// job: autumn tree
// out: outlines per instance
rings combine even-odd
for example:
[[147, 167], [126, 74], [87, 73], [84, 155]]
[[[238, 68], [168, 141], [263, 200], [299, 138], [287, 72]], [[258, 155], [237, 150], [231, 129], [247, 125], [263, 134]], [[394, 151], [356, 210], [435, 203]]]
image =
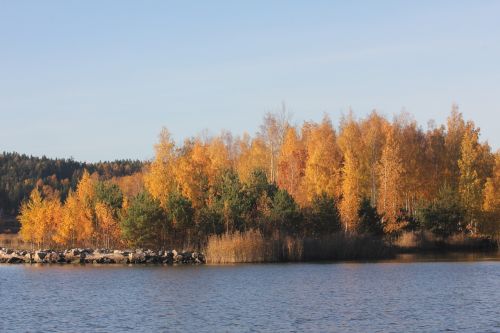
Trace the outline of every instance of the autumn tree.
[[472, 232], [476, 232], [477, 226], [477, 217], [482, 205], [482, 187], [481, 180], [478, 173], [479, 155], [478, 144], [479, 130], [474, 127], [473, 123], [468, 123], [461, 144], [461, 156], [458, 162], [460, 174], [459, 181], [459, 193], [462, 205], [465, 210], [468, 222], [468, 227]]
[[424, 189], [423, 196], [425, 201], [430, 202], [436, 197], [439, 191], [446, 184], [446, 169], [447, 165], [446, 156], [446, 148], [445, 144], [446, 132], [444, 126], [437, 127], [431, 122], [426, 134], [425, 155], [425, 159], [420, 163], [424, 163], [425, 175], [423, 183]]
[[95, 186], [95, 198], [96, 202], [94, 207], [95, 211], [95, 238], [97, 244], [106, 248], [109, 248], [113, 245], [119, 244], [121, 236], [121, 232], [119, 224], [124, 197], [122, 191], [116, 184], [99, 181]]
[[144, 177], [145, 186], [149, 193], [156, 199], [158, 199], [163, 206], [165, 205], [171, 192], [176, 189], [176, 185], [174, 172], [175, 154], [175, 144], [171, 137], [170, 132], [164, 127], [159, 134], [159, 141], [155, 146], [155, 157], [149, 166], [148, 170], [145, 172]]
[[362, 190], [362, 185], [363, 177], [362, 173], [363, 169], [362, 161], [364, 149], [364, 144], [359, 126], [351, 115], [342, 122], [340, 135], [338, 140], [339, 146], [343, 155], [342, 178], [342, 200], [340, 204], [340, 210], [345, 231], [355, 231], [358, 220], [358, 211], [360, 202], [363, 195]]
[[53, 198], [43, 199], [37, 187], [31, 192], [29, 200], [22, 203], [18, 219], [21, 225], [20, 235], [23, 240], [30, 243], [38, 248], [42, 248], [48, 245], [49, 247], [52, 243], [52, 238], [55, 231], [56, 224], [60, 217], [60, 202], [58, 197]]
[[461, 151], [462, 141], [465, 131], [465, 122], [462, 115], [458, 110], [458, 107], [455, 103], [452, 107], [451, 113], [447, 120], [447, 130], [445, 139], [446, 157], [446, 161], [445, 176], [446, 184], [450, 186], [454, 189], [458, 189], [460, 173], [458, 162], [461, 156]]
[[53, 238], [59, 245], [76, 246], [82, 246], [95, 245], [95, 207], [95, 185], [96, 183], [95, 176], [92, 178], [89, 173], [85, 170], [75, 192], [70, 192], [62, 208], [62, 217], [58, 224], [56, 233]]
[[382, 152], [384, 146], [386, 133], [385, 129], [388, 125], [388, 121], [375, 111], [372, 111], [366, 119], [362, 120], [359, 126], [361, 131], [360, 135], [363, 141], [363, 152], [360, 158], [362, 162], [363, 177], [361, 178], [363, 182], [362, 189], [362, 196], [370, 198], [371, 205], [376, 205], [378, 197], [378, 164], [381, 158]]
[[424, 196], [426, 171], [425, 167], [426, 163], [426, 159], [425, 151], [426, 141], [425, 134], [410, 114], [403, 112], [396, 117], [394, 124], [398, 138], [397, 140], [401, 143], [400, 155], [402, 163], [401, 193], [402, 207], [409, 216], [414, 215], [419, 202], [421, 202]]
[[275, 113], [268, 112], [264, 117], [260, 130], [259, 135], [268, 148], [269, 155], [268, 160], [268, 165], [271, 182], [276, 182], [277, 178], [277, 173], [278, 159], [281, 147], [283, 143], [286, 131], [289, 125], [290, 114], [286, 110], [284, 103], [281, 110]]
[[121, 230], [119, 225], [119, 221], [114, 213], [113, 209], [110, 205], [103, 202], [97, 202], [95, 207], [95, 211], [97, 226], [96, 234], [97, 244], [106, 248], [110, 248], [120, 243], [121, 237]]
[[306, 140], [307, 158], [305, 166], [304, 185], [304, 189], [307, 195], [307, 201], [309, 202], [317, 195], [324, 193], [333, 197], [340, 197], [341, 191], [341, 164], [342, 156], [337, 144], [337, 139], [335, 131], [329, 118], [325, 116], [321, 123], [312, 125], [306, 131]]
[[390, 234], [398, 233], [405, 226], [398, 223], [398, 215], [399, 211], [402, 206], [402, 200], [401, 196], [402, 188], [403, 165], [400, 153], [400, 144], [397, 140], [394, 127], [387, 127], [387, 138], [379, 165], [379, 184], [380, 182], [379, 198], [377, 204], [378, 211], [383, 217], [384, 231]]
[[278, 177], [277, 182], [278, 186], [287, 190], [294, 198], [298, 202], [303, 204], [305, 201], [304, 193], [301, 188], [305, 171], [305, 164], [307, 153], [302, 141], [298, 136], [296, 128], [292, 127], [289, 127], [286, 132], [285, 137], [279, 157], [278, 166]]
[[201, 208], [206, 202], [209, 185], [209, 179], [208, 170], [210, 163], [210, 161], [206, 145], [202, 143], [198, 138], [194, 140], [186, 141], [173, 167], [173, 173], [174, 173], [177, 185], [177, 192], [188, 198], [193, 203], [194, 207]]
[[485, 186], [484, 193], [483, 209], [484, 211], [483, 220], [481, 224], [481, 229], [483, 233], [489, 234], [495, 236], [498, 240], [500, 237], [500, 150], [495, 155], [495, 165], [492, 176], [488, 178]]

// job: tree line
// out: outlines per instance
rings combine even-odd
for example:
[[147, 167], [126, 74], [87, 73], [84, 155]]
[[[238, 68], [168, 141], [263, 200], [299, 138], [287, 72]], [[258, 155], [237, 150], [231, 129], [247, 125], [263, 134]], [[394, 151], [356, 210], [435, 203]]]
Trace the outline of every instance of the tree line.
[[72, 159], [52, 159], [45, 157], [37, 157], [16, 153], [4, 152], [0, 154], [0, 217], [3, 215], [17, 215], [22, 201], [29, 197], [32, 190], [36, 187], [46, 196], [50, 196], [55, 195], [64, 200], [70, 191], [75, 189], [78, 182], [82, 176], [84, 169], [91, 173], [97, 173], [102, 179], [110, 179], [130, 175], [141, 171], [144, 163], [140, 161], [124, 160], [109, 162], [87, 163], [79, 162]]
[[431, 124], [424, 130], [407, 114], [400, 114], [391, 121], [375, 111], [360, 120], [352, 114], [342, 117], [337, 129], [326, 115], [321, 122], [305, 122], [299, 126], [292, 124], [286, 111], [267, 114], [258, 133], [253, 137], [246, 134], [237, 138], [227, 131], [217, 136], [188, 138], [181, 144], [175, 143], [166, 127], [161, 131], [153, 159], [144, 164], [141, 172], [108, 180], [85, 171], [74, 191], [70, 190], [63, 201], [56, 195], [45, 195], [36, 187], [21, 208], [19, 217], [22, 237], [40, 246], [138, 246], [160, 248], [177, 244], [194, 244], [202, 242], [208, 235], [258, 230], [268, 237], [292, 236], [301, 237], [318, 237], [337, 232], [372, 235], [391, 239], [406, 231], [428, 230], [443, 239], [456, 233], [498, 236], [500, 231], [500, 152], [493, 152], [488, 143], [480, 140], [480, 129], [471, 121], [465, 121], [455, 105], [445, 125]]

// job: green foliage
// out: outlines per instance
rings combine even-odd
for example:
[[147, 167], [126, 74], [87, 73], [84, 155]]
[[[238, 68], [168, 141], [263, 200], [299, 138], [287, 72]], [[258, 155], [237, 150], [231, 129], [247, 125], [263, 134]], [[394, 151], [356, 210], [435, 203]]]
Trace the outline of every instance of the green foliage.
[[160, 202], [151, 197], [147, 192], [142, 192], [134, 198], [121, 225], [123, 236], [127, 240], [134, 246], [151, 247], [159, 247], [163, 246], [168, 233], [171, 229], [171, 222], [160, 205]]
[[455, 192], [449, 187], [445, 187], [440, 190], [437, 200], [421, 210], [420, 215], [424, 227], [432, 232], [437, 236], [445, 238], [461, 231], [465, 231], [464, 218], [465, 211], [460, 204], [460, 200]]
[[166, 204], [167, 215], [168, 215], [173, 224], [174, 228], [183, 231], [190, 229], [194, 226], [194, 210], [191, 201], [185, 197], [177, 193], [172, 193], [169, 197]]
[[107, 182], [99, 181], [95, 187], [96, 200], [106, 204], [110, 207], [115, 211], [117, 211], [122, 208], [123, 198], [123, 194], [120, 188], [116, 184], [112, 184]]
[[301, 225], [302, 216], [293, 198], [285, 189], [279, 189], [275, 194], [272, 201], [272, 207], [270, 213], [270, 221], [272, 226], [276, 229], [280, 230], [282, 233], [287, 232], [293, 235], [297, 234], [301, 231], [302, 223]]
[[267, 222], [267, 218], [272, 204], [272, 198], [277, 190], [276, 185], [269, 183], [265, 171], [258, 169], [252, 172], [248, 181], [243, 187], [245, 204], [244, 205], [245, 210], [244, 213], [245, 224], [246, 228], [265, 230]]
[[225, 232], [225, 228], [224, 223], [221, 215], [214, 210], [208, 207], [203, 207], [196, 211], [196, 218], [198, 230], [200, 236], [214, 234], [219, 235]]
[[312, 236], [322, 236], [338, 232], [341, 228], [340, 214], [338, 209], [336, 200], [333, 197], [329, 196], [325, 193], [314, 196], [311, 205], [306, 213], [307, 219], [307, 233]]
[[242, 185], [237, 174], [232, 170], [227, 170], [221, 174], [213, 188], [213, 203], [212, 207], [218, 215], [222, 217], [226, 231], [245, 230], [246, 225], [243, 216], [245, 212], [249, 209], [249, 204], [244, 195]]
[[370, 234], [376, 236], [381, 236], [384, 234], [384, 230], [381, 217], [378, 213], [376, 207], [373, 207], [369, 199], [365, 197], [361, 202], [358, 212], [359, 221], [357, 225], [357, 233], [362, 234]]

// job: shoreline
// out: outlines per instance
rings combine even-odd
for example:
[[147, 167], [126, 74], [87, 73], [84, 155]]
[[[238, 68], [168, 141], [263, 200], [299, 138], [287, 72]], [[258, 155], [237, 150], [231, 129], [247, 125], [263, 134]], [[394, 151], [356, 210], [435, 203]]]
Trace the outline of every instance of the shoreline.
[[70, 265], [98, 264], [103, 265], [182, 265], [212, 265], [259, 264], [308, 263], [329, 263], [356, 262], [373, 263], [397, 260], [403, 262], [436, 261], [449, 261], [500, 260], [500, 250], [488, 248], [435, 248], [431, 249], [425, 248], [402, 249], [392, 248], [391, 252], [385, 256], [366, 258], [361, 257], [330, 259], [287, 260], [274, 261], [211, 263], [203, 253], [194, 251], [180, 252], [173, 250], [169, 251], [135, 250], [113, 250], [91, 249], [45, 250], [17, 250], [0, 247], [0, 264], [13, 264]]
[[165, 264], [169, 265], [178, 264], [206, 264], [206, 259], [204, 254], [195, 251], [179, 252], [175, 250], [167, 251], [157, 251], [137, 249], [138, 250], [113, 250], [91, 249], [69, 249], [60, 251], [54, 250], [34, 250], [30, 251], [24, 250], [17, 250], [5, 248], [0, 248], [0, 263], [11, 264]]

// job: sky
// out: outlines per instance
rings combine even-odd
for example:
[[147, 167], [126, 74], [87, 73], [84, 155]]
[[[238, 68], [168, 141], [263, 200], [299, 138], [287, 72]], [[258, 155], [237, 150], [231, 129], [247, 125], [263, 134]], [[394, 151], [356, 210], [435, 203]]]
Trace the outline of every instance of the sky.
[[488, 140], [494, 150], [500, 147], [500, 1], [158, 1], [0, 1], [0, 150], [88, 161], [123, 159], [149, 159], [162, 126], [166, 126], [178, 142], [207, 130], [214, 135], [225, 129], [237, 134], [257, 132], [264, 113], [279, 110], [283, 101], [297, 125], [307, 120], [320, 121], [326, 112], [336, 125], [341, 116], [351, 110], [360, 118], [375, 109], [389, 118], [403, 110], [410, 112], [425, 130], [428, 120], [444, 123], [455, 102], [466, 119], [472, 119], [481, 129], [481, 140]]

